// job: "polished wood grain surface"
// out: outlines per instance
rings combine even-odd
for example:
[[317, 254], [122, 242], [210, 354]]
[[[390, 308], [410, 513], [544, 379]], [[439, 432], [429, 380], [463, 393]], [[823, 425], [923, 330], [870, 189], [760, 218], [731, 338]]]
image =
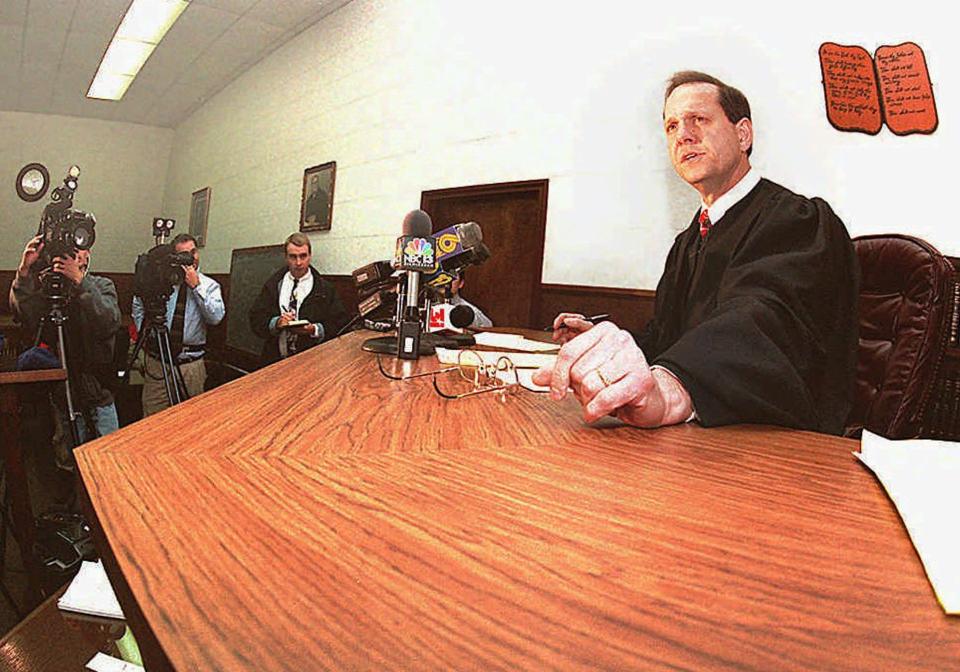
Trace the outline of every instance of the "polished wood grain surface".
[[393, 383], [378, 374], [373, 356], [359, 351], [361, 335], [355, 333], [255, 373], [78, 449], [80, 472], [115, 563], [108, 564], [126, 612], [139, 610], [174, 670], [447, 669], [960, 670], [960, 620], [942, 614], [899, 518], [878, 482], [851, 456], [855, 441], [759, 426], [704, 430], [694, 424], [648, 432], [607, 422], [587, 427], [572, 399], [560, 404], [532, 393], [441, 401], [426, 379]]

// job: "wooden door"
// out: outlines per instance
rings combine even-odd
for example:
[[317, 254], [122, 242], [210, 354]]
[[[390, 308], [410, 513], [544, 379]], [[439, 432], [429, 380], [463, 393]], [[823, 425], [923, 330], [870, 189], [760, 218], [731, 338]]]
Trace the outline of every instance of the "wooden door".
[[484, 264], [467, 269], [463, 297], [483, 310], [497, 326], [535, 327], [539, 312], [548, 186], [548, 180], [527, 181], [453, 188], [422, 192], [421, 206], [432, 218], [434, 232], [457, 223], [473, 221], [480, 225], [484, 241], [492, 255]]

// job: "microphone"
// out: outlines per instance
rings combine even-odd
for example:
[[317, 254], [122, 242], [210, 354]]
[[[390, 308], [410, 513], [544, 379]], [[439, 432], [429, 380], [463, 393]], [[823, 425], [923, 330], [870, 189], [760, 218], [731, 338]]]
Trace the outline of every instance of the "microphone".
[[454, 305], [447, 303], [431, 305], [427, 328], [428, 332], [445, 331], [452, 331], [460, 333], [473, 322], [475, 315], [474, 309], [466, 305]]
[[357, 269], [352, 272], [353, 281], [359, 297], [364, 298], [383, 286], [391, 284], [396, 284], [396, 279], [393, 274], [394, 270], [390, 261], [375, 261]]
[[433, 274], [437, 271], [436, 240], [431, 234], [432, 228], [432, 221], [429, 215], [421, 210], [413, 210], [404, 217], [402, 234], [397, 240], [393, 264], [395, 269], [406, 272], [405, 294], [399, 305], [400, 309], [400, 319], [397, 338], [397, 357], [403, 359], [418, 359], [420, 355], [420, 338], [422, 329], [419, 310], [419, 298], [421, 273]]
[[433, 235], [436, 239], [437, 259], [439, 266], [438, 270], [426, 276], [423, 282], [433, 290], [442, 290], [452, 283], [462, 269], [470, 265], [478, 265], [486, 261], [490, 256], [490, 251], [482, 241], [482, 230], [477, 222], [467, 222], [449, 226]]

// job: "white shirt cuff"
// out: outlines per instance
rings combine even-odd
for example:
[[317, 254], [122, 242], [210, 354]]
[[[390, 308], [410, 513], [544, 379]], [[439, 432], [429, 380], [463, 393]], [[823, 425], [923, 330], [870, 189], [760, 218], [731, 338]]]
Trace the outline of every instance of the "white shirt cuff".
[[[650, 367], [650, 371], [659, 370], [664, 372], [667, 374], [683, 387], [682, 381], [669, 369], [660, 365], [655, 364]], [[698, 421], [699, 419], [697, 415], [696, 410], [693, 406], [693, 401], [691, 396], [691, 408], [693, 409], [690, 415], [684, 421], [685, 424], [693, 421]]]

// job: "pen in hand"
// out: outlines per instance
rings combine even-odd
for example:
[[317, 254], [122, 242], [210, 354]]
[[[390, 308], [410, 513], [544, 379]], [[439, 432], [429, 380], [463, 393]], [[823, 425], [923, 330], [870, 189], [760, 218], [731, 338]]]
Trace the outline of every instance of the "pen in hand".
[[[609, 319], [610, 315], [611, 314], [605, 313], [582, 318], [585, 320], [591, 322], [595, 324], [602, 321]], [[553, 331], [553, 326], [552, 324], [543, 328], [543, 331]], [[567, 328], [565, 324], [563, 324], [558, 328]]]

